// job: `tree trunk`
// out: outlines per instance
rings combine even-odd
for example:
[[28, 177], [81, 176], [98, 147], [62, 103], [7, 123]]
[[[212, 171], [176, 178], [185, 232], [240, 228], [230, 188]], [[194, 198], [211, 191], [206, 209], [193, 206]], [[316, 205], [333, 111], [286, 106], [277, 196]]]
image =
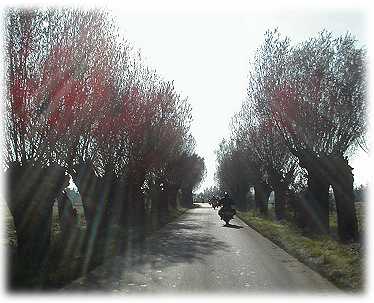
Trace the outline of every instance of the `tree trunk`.
[[193, 208], [193, 203], [192, 188], [190, 187], [186, 188], [183, 188], [182, 191], [182, 199], [183, 207], [188, 208]]
[[128, 197], [130, 208], [128, 213], [129, 217], [128, 220], [131, 226], [135, 226], [140, 225], [143, 221], [145, 213], [143, 195], [138, 185], [136, 184], [130, 184], [129, 186]]
[[337, 213], [338, 233], [340, 240], [344, 242], [353, 240], [355, 242], [358, 238], [358, 226], [355, 207], [354, 201], [353, 184], [354, 180], [352, 172], [352, 168], [348, 165], [348, 161], [341, 157], [337, 159], [331, 159], [333, 170], [331, 174], [331, 181], [334, 192]]
[[330, 184], [328, 180], [328, 169], [326, 165], [326, 156], [323, 155], [319, 157], [309, 150], [305, 150], [298, 155], [300, 166], [306, 169], [308, 173], [308, 182], [307, 203], [305, 209], [308, 213], [309, 217], [309, 227], [310, 231], [320, 234], [327, 234], [329, 231], [329, 188]]
[[271, 192], [271, 191], [270, 187], [266, 184], [262, 182], [259, 182], [255, 184], [255, 200], [256, 208], [261, 211], [259, 212], [263, 215], [266, 215], [268, 211], [268, 199]]
[[74, 211], [74, 209], [72, 203], [65, 192], [63, 192], [57, 201], [58, 206], [58, 210], [59, 220], [61, 231], [63, 238], [64, 238], [68, 239], [76, 228], [77, 228], [77, 215]]
[[122, 226], [126, 226], [128, 207], [127, 192], [126, 183], [121, 180], [117, 179], [113, 182], [108, 200], [109, 201], [108, 210], [108, 214], [110, 221], [109, 223], [112, 224], [114, 223]]
[[163, 224], [165, 223], [168, 215], [169, 210], [168, 203], [169, 188], [164, 183], [164, 187], [161, 191], [160, 189], [160, 197], [158, 213], [160, 223]]
[[247, 211], [248, 209], [248, 204], [246, 200], [246, 193], [247, 193], [243, 188], [237, 187], [237, 191], [235, 192], [234, 201], [235, 204], [238, 209], [242, 211]]
[[281, 184], [274, 186], [275, 210], [275, 215], [277, 220], [283, 220], [285, 217], [285, 205], [286, 193], [287, 189], [285, 189]]
[[309, 191], [308, 200], [308, 207], [310, 219], [310, 225], [309, 227], [311, 231], [320, 234], [327, 234], [329, 231], [329, 194], [329, 184], [326, 180], [321, 174], [315, 174], [309, 170], [308, 173], [308, 187]]
[[130, 241], [135, 241], [143, 239], [145, 235], [145, 209], [144, 196], [142, 192], [141, 187], [144, 183], [132, 182], [128, 182], [128, 197], [129, 209], [127, 219], [128, 224], [131, 229], [129, 236]]
[[98, 185], [98, 181], [94, 171], [92, 167], [86, 163], [81, 163], [76, 165], [70, 173], [79, 191], [81, 197], [84, 213], [86, 224], [86, 234], [92, 234], [94, 227], [95, 207], [97, 198], [95, 195], [95, 190]]
[[285, 181], [283, 177], [283, 174], [271, 166], [268, 169], [270, 181], [273, 189], [274, 191], [274, 205], [275, 215], [277, 220], [283, 220], [285, 215], [284, 210], [285, 212], [285, 204], [286, 192], [288, 185]]
[[64, 244], [59, 253], [60, 253], [63, 259], [68, 259], [74, 256], [74, 255], [77, 250], [80, 250], [79, 245], [77, 247], [77, 241], [79, 241], [79, 219], [77, 211], [73, 207], [72, 203], [65, 192], [63, 192], [57, 200], [59, 220], [61, 231], [61, 240]]
[[83, 251], [85, 252], [83, 268], [82, 272], [85, 273], [89, 267], [95, 247], [98, 243], [98, 238], [102, 233], [102, 224], [104, 213], [103, 197], [106, 195], [103, 192], [103, 183], [95, 174], [94, 166], [89, 162], [85, 162], [75, 165], [70, 173], [73, 178], [74, 182], [78, 188], [82, 202], [86, 224], [86, 228]]
[[300, 228], [305, 229], [309, 226], [308, 220], [310, 220], [308, 208], [308, 202], [307, 195], [308, 195], [307, 191], [306, 191], [294, 195], [293, 201], [294, 213], [294, 217], [296, 225]]
[[151, 223], [152, 229], [156, 229], [160, 226], [159, 217], [159, 211], [160, 205], [159, 207], [161, 196], [161, 191], [158, 183], [156, 182], [157, 183], [152, 185], [151, 194]]
[[66, 184], [66, 179], [64, 169], [60, 167], [43, 167], [33, 164], [28, 164], [23, 166], [13, 165], [7, 170], [6, 175], [8, 182], [7, 203], [14, 220], [17, 237], [17, 262], [22, 270], [26, 274], [40, 274], [46, 264], [50, 243], [52, 215], [52, 208], [55, 200]]
[[168, 204], [171, 208], [176, 209], [177, 207], [177, 202], [178, 186], [176, 186], [170, 185], [168, 191]]
[[95, 197], [91, 197], [95, 204], [94, 223], [96, 227], [96, 232], [98, 237], [107, 237], [108, 232], [110, 232], [110, 228], [109, 228], [113, 218], [110, 216], [113, 214], [111, 208], [114, 207], [114, 201], [109, 199], [113, 198], [113, 191], [115, 191], [116, 184], [116, 180], [112, 176], [107, 178], [97, 178], [96, 186], [95, 191]]

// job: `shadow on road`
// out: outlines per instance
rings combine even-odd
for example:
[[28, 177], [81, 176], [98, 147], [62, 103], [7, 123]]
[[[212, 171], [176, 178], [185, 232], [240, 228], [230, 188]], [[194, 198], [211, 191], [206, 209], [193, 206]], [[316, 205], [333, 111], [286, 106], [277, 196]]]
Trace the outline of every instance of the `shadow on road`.
[[237, 229], [239, 229], [243, 228], [243, 226], [239, 226], [234, 224], [227, 224], [225, 225], [222, 226], [224, 227]]
[[[206, 255], [224, 251], [229, 251], [230, 247], [224, 242], [219, 240], [215, 237], [208, 233], [206, 227], [213, 223], [206, 220], [203, 215], [198, 212], [192, 212], [187, 217], [166, 225], [163, 229], [151, 236], [144, 242], [139, 244], [135, 247], [128, 249], [125, 255], [121, 257], [116, 257], [101, 267], [100, 274], [94, 271], [85, 276], [88, 284], [95, 285], [101, 289], [110, 289], [112, 284], [120, 280], [122, 275], [129, 271], [134, 271], [138, 274], [145, 274], [150, 271], [165, 270], [166, 267], [181, 263], [190, 263], [203, 260]], [[235, 228], [235, 225], [231, 227]]]

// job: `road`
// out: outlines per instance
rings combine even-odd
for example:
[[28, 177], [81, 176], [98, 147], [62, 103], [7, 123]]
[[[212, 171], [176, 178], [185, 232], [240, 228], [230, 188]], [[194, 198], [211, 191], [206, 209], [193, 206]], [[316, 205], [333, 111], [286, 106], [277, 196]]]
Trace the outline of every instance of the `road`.
[[148, 238], [142, 246], [132, 249], [124, 256], [116, 257], [66, 287], [61, 291], [99, 291], [133, 293], [177, 293], [177, 294], [230, 292], [255, 293], [283, 292], [288, 293], [316, 293], [327, 292], [334, 293], [339, 291], [332, 284], [288, 254], [270, 241], [249, 227], [242, 221], [237, 218], [231, 221], [232, 227], [225, 227], [224, 222], [220, 220], [216, 210], [200, 204], [201, 207], [192, 209]]

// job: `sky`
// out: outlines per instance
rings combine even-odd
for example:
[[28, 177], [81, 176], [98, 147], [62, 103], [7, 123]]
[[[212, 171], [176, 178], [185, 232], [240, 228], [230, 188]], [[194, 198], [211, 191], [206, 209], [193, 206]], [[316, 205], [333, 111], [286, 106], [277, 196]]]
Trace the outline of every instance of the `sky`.
[[[145, 12], [139, 11], [128, 13], [124, 7], [117, 7], [113, 13], [118, 19], [119, 25], [125, 36], [135, 48], [139, 48], [145, 61], [167, 80], [174, 80], [176, 88], [183, 96], [187, 96], [192, 106], [194, 120], [192, 126], [192, 133], [196, 140], [198, 154], [204, 158], [207, 169], [207, 175], [200, 189], [213, 185], [216, 165], [214, 152], [221, 140], [229, 136], [229, 126], [231, 117], [240, 109], [241, 104], [245, 98], [248, 81], [249, 62], [253, 57], [255, 51], [263, 41], [265, 30], [277, 28], [282, 34], [287, 36], [295, 43], [305, 40], [324, 29], [331, 31], [335, 35], [341, 35], [348, 31], [356, 37], [360, 46], [367, 46], [367, 15], [363, 9], [352, 9], [292, 8], [288, 6], [281, 9], [273, 10], [262, 9], [258, 10], [249, 10], [214, 11], [204, 10], [168, 12], [161, 11]], [[367, 168], [368, 155], [360, 151], [351, 164], [355, 169], [355, 184], [367, 183], [369, 176]]]

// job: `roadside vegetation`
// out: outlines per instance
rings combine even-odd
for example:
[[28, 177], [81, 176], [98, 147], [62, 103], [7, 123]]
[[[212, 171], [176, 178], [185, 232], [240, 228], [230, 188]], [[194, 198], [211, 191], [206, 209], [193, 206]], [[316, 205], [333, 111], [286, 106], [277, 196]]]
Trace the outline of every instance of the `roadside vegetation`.
[[[342, 289], [362, 290], [364, 283], [363, 264], [365, 257], [363, 249], [365, 228], [361, 221], [366, 216], [357, 207], [356, 198], [363, 199], [367, 190], [363, 186], [354, 190], [354, 168], [349, 165], [350, 158], [359, 148], [368, 153], [366, 132], [367, 126], [367, 104], [366, 51], [350, 33], [337, 37], [325, 30], [306, 40], [296, 44], [276, 29], [266, 31], [263, 43], [259, 47], [250, 62], [247, 95], [240, 109], [232, 118], [229, 137], [222, 140], [216, 151], [217, 165], [216, 178], [218, 187], [204, 192], [206, 201], [210, 201], [209, 194], [217, 191], [230, 193], [242, 219], [261, 233], [319, 271]], [[272, 209], [269, 208], [269, 196], [272, 195]]]
[[[306, 233], [295, 225], [290, 222], [285, 220], [279, 221], [274, 220], [274, 212], [269, 210], [269, 216], [266, 217], [260, 216], [254, 209], [246, 212], [237, 211], [238, 217], [261, 234], [279, 246], [302, 262], [318, 272], [341, 289], [354, 292], [362, 291], [364, 287], [365, 263], [365, 248], [363, 243], [342, 243], [332, 234], [336, 233], [336, 214], [332, 214], [330, 217], [332, 235], [318, 235]], [[364, 213], [359, 205], [358, 213], [361, 220]], [[362, 231], [363, 226], [359, 225]]]
[[[191, 108], [187, 98], [180, 95], [171, 80], [165, 80], [153, 69], [144, 63], [139, 52], [121, 35], [116, 22], [107, 11], [63, 8], [8, 8], [5, 14], [6, 99], [4, 108], [5, 148], [3, 169], [7, 185], [6, 202], [14, 224], [13, 246], [8, 262], [9, 289], [40, 289], [61, 285], [72, 278], [83, 274], [109, 256], [125, 250], [179, 213], [179, 208], [193, 208], [192, 193], [205, 176], [205, 160], [195, 152], [195, 141], [190, 131], [192, 119]], [[81, 206], [77, 206], [68, 195], [67, 189], [73, 181], [81, 198]]]
[[[6, 232], [4, 246], [6, 247], [8, 255], [8, 261], [7, 266], [10, 273], [8, 283], [15, 289], [35, 288], [50, 291], [63, 287], [74, 280], [80, 277], [85, 271], [90, 270], [117, 255], [125, 254], [128, 247], [132, 247], [140, 244], [144, 239], [130, 239], [129, 229], [125, 229], [118, 225], [111, 225], [110, 236], [97, 242], [89, 263], [86, 262], [84, 243], [86, 236], [86, 225], [84, 215], [84, 211], [82, 206], [76, 206], [78, 213], [80, 223], [74, 231], [75, 237], [73, 249], [66, 250], [66, 242], [61, 231], [57, 207], [53, 208], [51, 241], [42, 281], [39, 276], [35, 276], [35, 280], [28, 277], [22, 278], [22, 268], [18, 268], [18, 261], [16, 256], [17, 248], [17, 239], [13, 219], [8, 209], [4, 207]], [[178, 207], [171, 210], [161, 223], [152, 218], [151, 214], [147, 214], [146, 223], [146, 237], [156, 231], [164, 225], [176, 219], [187, 211], [189, 208]]]

